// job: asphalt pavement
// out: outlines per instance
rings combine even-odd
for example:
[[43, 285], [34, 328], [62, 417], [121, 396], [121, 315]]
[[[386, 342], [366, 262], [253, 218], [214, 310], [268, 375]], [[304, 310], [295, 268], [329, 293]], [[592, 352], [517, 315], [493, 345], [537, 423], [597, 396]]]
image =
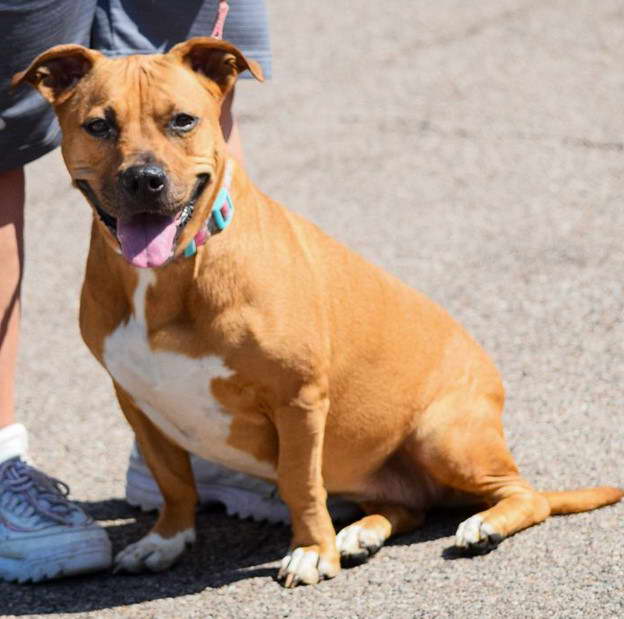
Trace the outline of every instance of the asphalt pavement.
[[[251, 175], [264, 191], [318, 223], [326, 231], [444, 305], [490, 352], [503, 373], [508, 394], [505, 422], [513, 453], [525, 475], [543, 490], [602, 484], [624, 485], [624, 211], [622, 201], [624, 158], [624, 6], [617, 0], [481, 0], [332, 2], [272, 0], [270, 4], [275, 78], [267, 84], [244, 83], [238, 88], [237, 105]], [[446, 551], [463, 513], [433, 512], [423, 530], [394, 540], [366, 565], [343, 570], [333, 581], [286, 591], [272, 579], [289, 542], [287, 528], [234, 520], [216, 508], [199, 515], [199, 541], [174, 569], [161, 575], [95, 575], [33, 586], [0, 584], [0, 615], [68, 617], [624, 617], [624, 503], [586, 514], [552, 518], [503, 542], [495, 552], [470, 559], [455, 559]], [[77, 329], [78, 296], [88, 242], [89, 212], [79, 193], [71, 189], [58, 152], [28, 166], [26, 274], [18, 394], [18, 418], [30, 428], [32, 457], [44, 470], [70, 483], [72, 495], [106, 527], [117, 551], [147, 531], [153, 519], [125, 506], [122, 486], [132, 437], [116, 405], [108, 378], [84, 347]]]

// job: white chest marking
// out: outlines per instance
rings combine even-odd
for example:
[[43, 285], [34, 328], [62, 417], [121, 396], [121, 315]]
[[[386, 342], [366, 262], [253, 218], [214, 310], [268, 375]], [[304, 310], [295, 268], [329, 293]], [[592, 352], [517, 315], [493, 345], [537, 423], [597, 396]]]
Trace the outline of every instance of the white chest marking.
[[211, 381], [217, 377], [227, 378], [233, 375], [233, 371], [226, 367], [220, 357], [211, 355], [197, 359], [169, 351], [153, 351], [149, 344], [145, 319], [145, 300], [148, 289], [157, 279], [152, 269], [137, 269], [138, 281], [133, 297], [134, 313], [125, 324], [121, 324], [104, 342], [104, 362], [110, 374], [133, 398], [137, 406], [170, 438], [190, 452], [210, 460], [218, 462], [235, 470], [271, 479], [276, 478], [276, 470], [268, 463], [259, 461], [250, 454], [231, 446], [227, 442], [233, 417], [224, 411], [211, 392]]

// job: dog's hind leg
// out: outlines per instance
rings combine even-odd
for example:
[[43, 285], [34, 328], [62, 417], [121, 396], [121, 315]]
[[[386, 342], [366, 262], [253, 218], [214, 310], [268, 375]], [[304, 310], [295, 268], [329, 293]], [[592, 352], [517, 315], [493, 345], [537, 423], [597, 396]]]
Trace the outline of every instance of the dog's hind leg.
[[419, 463], [432, 478], [446, 486], [474, 496], [490, 507], [461, 523], [456, 534], [455, 546], [467, 552], [480, 553], [493, 549], [503, 538], [545, 520], [550, 514], [550, 505], [546, 497], [536, 491], [521, 475], [505, 443], [501, 420], [502, 396], [475, 396], [473, 392], [460, 391], [448, 395], [430, 406], [419, 421], [415, 446]]
[[188, 453], [165, 436], [135, 404], [131, 397], [115, 382], [115, 388], [120, 405], [128, 421], [134, 430], [141, 452], [165, 499], [157, 522], [149, 533], [137, 542], [126, 547], [115, 557], [115, 571], [139, 572], [148, 570], [157, 572], [164, 570], [171, 566], [185, 550], [186, 546], [195, 540], [195, 512], [198, 499]]
[[424, 513], [411, 511], [402, 505], [385, 504], [370, 502], [364, 502], [359, 505], [367, 515], [354, 523], [343, 528], [337, 535], [336, 542], [342, 560], [348, 563], [359, 563], [367, 560], [380, 549], [387, 539], [392, 536], [407, 533], [421, 526], [424, 522]]

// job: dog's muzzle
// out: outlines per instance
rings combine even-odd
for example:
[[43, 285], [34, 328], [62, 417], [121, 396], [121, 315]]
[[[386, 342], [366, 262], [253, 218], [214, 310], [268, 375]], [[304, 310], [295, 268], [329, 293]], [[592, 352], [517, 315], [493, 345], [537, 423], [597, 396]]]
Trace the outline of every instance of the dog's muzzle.
[[[115, 217], [105, 211], [88, 181], [77, 178], [75, 184], [93, 207], [101, 220], [119, 243], [123, 256], [134, 266], [148, 268], [162, 266], [172, 259], [181, 232], [191, 219], [197, 202], [203, 193], [210, 180], [210, 174], [206, 173], [198, 175], [190, 199], [174, 216], [164, 215], [156, 212], [152, 209]], [[124, 174], [129, 174], [121, 181], [128, 184], [127, 191], [136, 195], [147, 193], [159, 194], [164, 188], [166, 181], [161, 178], [157, 166], [137, 166], [140, 170], [129, 168]], [[150, 171], [149, 167], [156, 168]]]

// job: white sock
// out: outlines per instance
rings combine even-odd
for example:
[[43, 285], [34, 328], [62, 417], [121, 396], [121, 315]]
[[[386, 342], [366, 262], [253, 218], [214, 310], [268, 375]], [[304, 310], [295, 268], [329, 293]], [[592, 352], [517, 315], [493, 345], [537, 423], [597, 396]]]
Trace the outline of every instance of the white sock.
[[17, 456], [25, 457], [27, 450], [28, 442], [27, 431], [23, 424], [15, 423], [0, 429], [0, 463]]

